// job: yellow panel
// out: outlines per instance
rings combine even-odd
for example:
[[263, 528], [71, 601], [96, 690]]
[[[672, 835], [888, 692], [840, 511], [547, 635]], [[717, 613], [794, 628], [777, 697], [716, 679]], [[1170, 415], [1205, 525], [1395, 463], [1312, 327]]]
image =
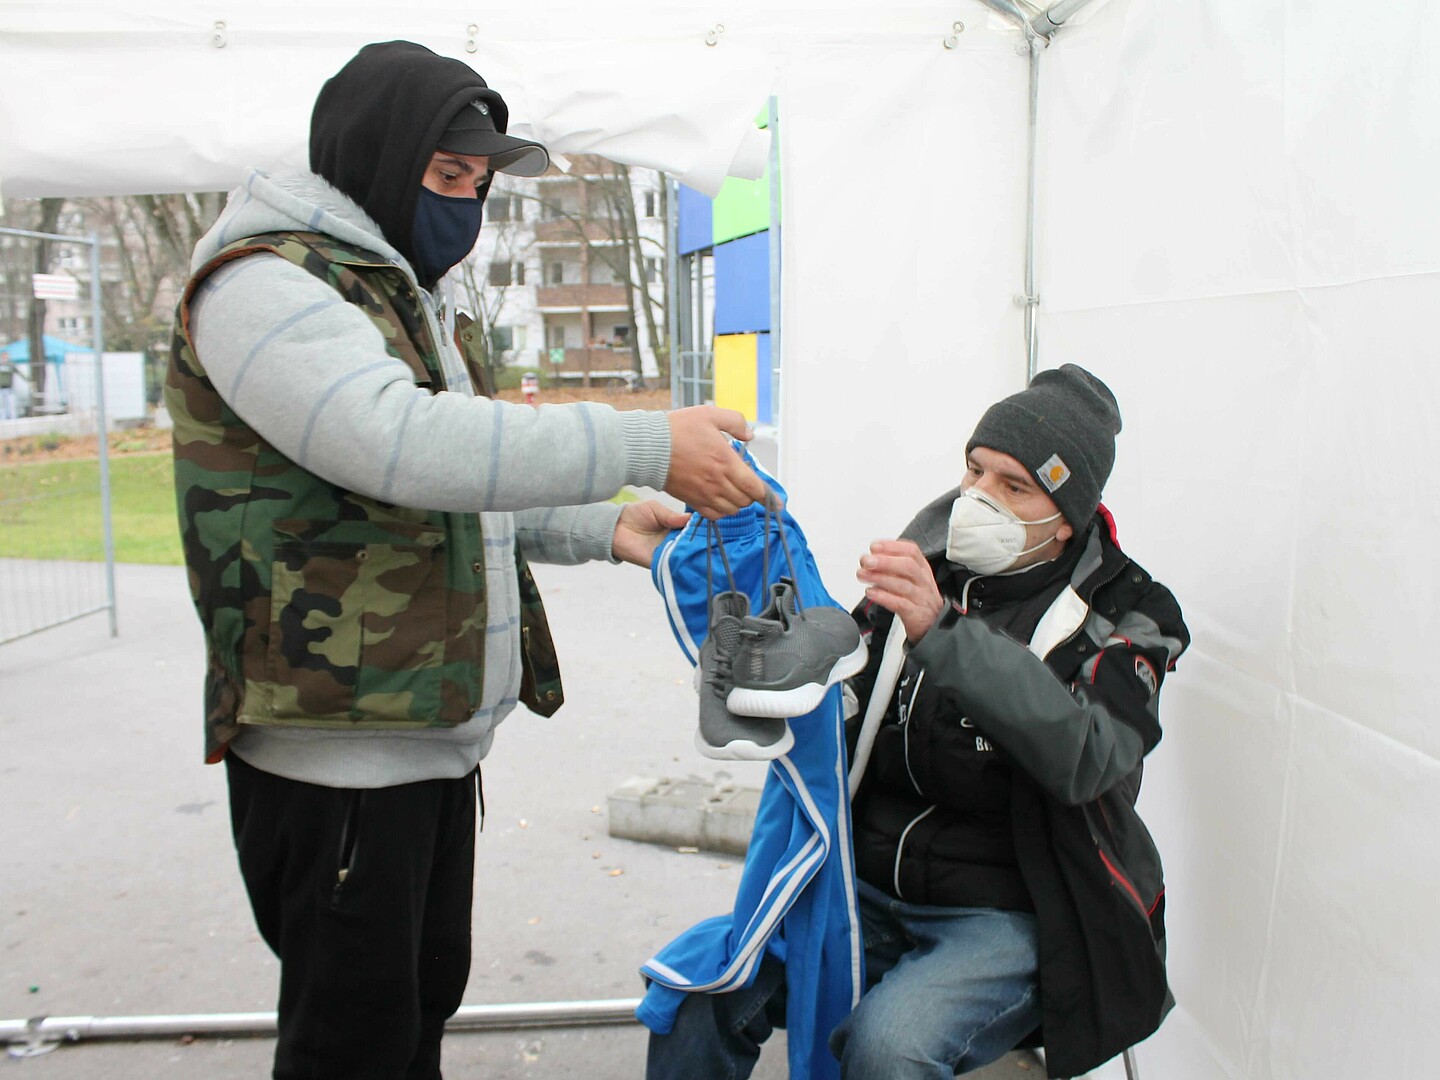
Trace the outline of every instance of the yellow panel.
[[756, 422], [758, 407], [757, 372], [757, 334], [741, 334], [737, 335], [720, 335], [715, 338], [714, 373], [714, 399], [717, 406], [741, 411], [751, 423]]

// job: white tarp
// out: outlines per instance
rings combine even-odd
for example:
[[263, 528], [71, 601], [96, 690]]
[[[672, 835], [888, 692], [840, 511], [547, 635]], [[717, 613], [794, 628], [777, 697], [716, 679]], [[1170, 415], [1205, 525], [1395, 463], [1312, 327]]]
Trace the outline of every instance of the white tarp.
[[[1124, 545], [1181, 598], [1196, 642], [1165, 691], [1167, 736], [1148, 768], [1143, 804], [1168, 862], [1171, 974], [1180, 1007], [1139, 1054], [1146, 1076], [1170, 1079], [1428, 1076], [1427, 1025], [1440, 1011], [1440, 927], [1427, 910], [1440, 889], [1439, 674], [1424, 658], [1439, 591], [1427, 554], [1440, 517], [1430, 484], [1440, 373], [1427, 315], [1440, 306], [1439, 68], [1428, 55], [1440, 18], [1423, 0], [1368, 7], [1335, 0], [1107, 0], [1062, 34], [1041, 61], [1039, 269], [1041, 366], [1082, 362], [1114, 387], [1126, 418], [1108, 497]], [[349, 4], [46, 3], [0, 7], [0, 189], [8, 194], [213, 188], [233, 182], [243, 164], [298, 160], [310, 101], [319, 83], [363, 42], [401, 35], [466, 58], [507, 94], [524, 129], [566, 152], [591, 151], [668, 169], [709, 190], [737, 159], [752, 117], [771, 91], [779, 95], [785, 195], [781, 471], [834, 594], [855, 600], [854, 561], [868, 539], [897, 532], [913, 509], [959, 477], [965, 440], [983, 407], [1025, 381], [1018, 294], [1023, 286], [1026, 69], [1017, 34], [973, 0], [919, 8], [521, 10], [385, 9]], [[227, 22], [224, 49], [208, 43], [215, 20]], [[469, 24], [479, 25], [477, 53], [464, 51]]]

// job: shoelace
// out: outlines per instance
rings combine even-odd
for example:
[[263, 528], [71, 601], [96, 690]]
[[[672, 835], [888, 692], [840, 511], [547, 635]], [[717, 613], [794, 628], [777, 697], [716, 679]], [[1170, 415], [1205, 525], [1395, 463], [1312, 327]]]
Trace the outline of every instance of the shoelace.
[[715, 594], [713, 576], [713, 567], [712, 544], [719, 549], [730, 591], [738, 594], [739, 590], [734, 577], [730, 562], [718, 529], [714, 522], [707, 519], [706, 577], [707, 585], [707, 623], [710, 630], [714, 629], [714, 604]]
[[[707, 519], [706, 579], [707, 583], [707, 633], [713, 636], [717, 622], [715, 597], [712, 548], [718, 548], [732, 595], [740, 593], [719, 531], [714, 522]], [[712, 692], [719, 696], [727, 695], [733, 672], [732, 658], [728, 651], [720, 649], [718, 645], [712, 652], [714, 661], [706, 681]]]
[[778, 499], [773, 490], [767, 487], [764, 503], [764, 545], [762, 551], [762, 581], [768, 585], [770, 579], [768, 568], [770, 548], [771, 524], [773, 519], [778, 537], [780, 548], [784, 555], [790, 578], [797, 614], [804, 611], [804, 605], [800, 589], [799, 580], [785, 533], [782, 510], [778, 509]]

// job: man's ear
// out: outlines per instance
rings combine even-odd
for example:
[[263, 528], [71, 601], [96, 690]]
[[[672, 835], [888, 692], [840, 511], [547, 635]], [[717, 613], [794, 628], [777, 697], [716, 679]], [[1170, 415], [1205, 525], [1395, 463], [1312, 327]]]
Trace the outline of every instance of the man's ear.
[[1063, 544], [1067, 542], [1074, 535], [1074, 531], [1069, 522], [1062, 519], [1062, 523], [1055, 534], [1055, 539]]

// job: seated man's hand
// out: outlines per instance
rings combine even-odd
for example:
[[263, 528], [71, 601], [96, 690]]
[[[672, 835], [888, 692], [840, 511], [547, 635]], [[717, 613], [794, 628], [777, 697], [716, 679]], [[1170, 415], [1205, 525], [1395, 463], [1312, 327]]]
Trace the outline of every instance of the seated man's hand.
[[689, 515], [672, 509], [655, 500], [626, 504], [617, 522], [612, 545], [612, 554], [623, 561], [646, 568], [650, 568], [654, 552], [669, 531], [681, 528], [690, 520]]
[[945, 606], [929, 564], [915, 542], [902, 540], [879, 540], [871, 544], [868, 553], [861, 557], [857, 578], [867, 586], [865, 593], [867, 598], [895, 614], [904, 624], [908, 643], [914, 644], [919, 641], [936, 622]]
[[713, 406], [696, 406], [669, 412], [671, 435], [671, 462], [664, 489], [710, 519], [719, 519], [765, 497], [770, 488], [744, 462], [729, 441], [731, 436], [746, 442], [752, 435], [742, 413]]

